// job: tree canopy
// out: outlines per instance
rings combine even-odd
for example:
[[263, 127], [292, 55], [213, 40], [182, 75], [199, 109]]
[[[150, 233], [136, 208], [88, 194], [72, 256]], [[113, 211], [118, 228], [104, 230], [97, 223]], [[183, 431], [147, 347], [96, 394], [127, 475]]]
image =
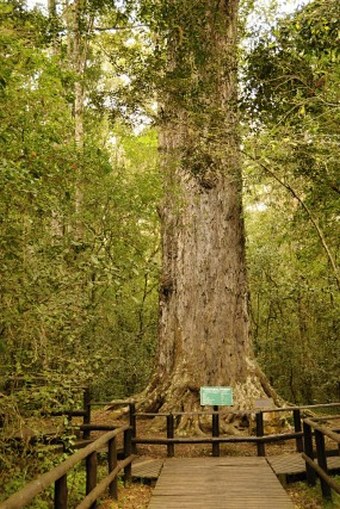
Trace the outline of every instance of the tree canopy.
[[[253, 306], [254, 335], [259, 354], [267, 372], [282, 394], [295, 401], [314, 401], [327, 393], [336, 395], [339, 369], [338, 314], [339, 275], [338, 270], [339, 235], [338, 218], [339, 194], [339, 36], [337, 28], [339, 5], [335, 1], [315, 2], [309, 4], [295, 14], [279, 22], [273, 30], [262, 36], [246, 60], [244, 106], [251, 125], [245, 141], [245, 157], [248, 170], [245, 174], [250, 199], [248, 216], [249, 248]], [[287, 361], [283, 366], [281, 360], [283, 353]], [[277, 248], [273, 251], [271, 243], [273, 239]]]

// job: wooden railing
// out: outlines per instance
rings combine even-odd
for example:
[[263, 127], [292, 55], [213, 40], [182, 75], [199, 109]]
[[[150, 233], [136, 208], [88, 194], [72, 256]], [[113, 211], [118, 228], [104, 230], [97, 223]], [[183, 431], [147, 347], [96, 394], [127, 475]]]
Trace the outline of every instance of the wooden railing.
[[283, 441], [302, 437], [302, 433], [291, 433], [264, 435], [257, 425], [257, 433], [261, 432], [261, 436], [220, 436], [219, 418], [220, 414], [217, 410], [212, 412], [202, 412], [184, 413], [188, 416], [211, 416], [212, 420], [212, 436], [192, 437], [175, 437], [174, 433], [175, 427], [174, 422], [176, 416], [185, 415], [181, 413], [161, 414], [137, 414], [137, 416], [151, 417], [153, 415], [162, 416], [166, 417], [166, 437], [162, 438], [148, 438], [138, 437], [133, 439], [133, 443], [137, 444], [160, 445], [167, 445], [167, 456], [172, 458], [175, 454], [175, 444], [212, 444], [212, 456], [220, 456], [220, 444], [232, 443], [237, 444], [252, 443], [257, 446], [257, 453], [260, 457], [265, 455], [265, 444], [268, 443]]
[[[321, 485], [322, 494], [325, 499], [332, 500], [332, 488], [336, 493], [340, 494], [340, 484], [335, 482], [328, 474], [326, 447], [325, 446], [325, 437], [336, 443], [339, 448], [340, 446], [340, 435], [327, 427], [319, 424], [315, 419], [307, 418], [303, 420], [304, 438], [304, 450], [302, 456], [306, 463], [306, 471], [307, 481], [310, 486], [314, 486], [316, 483], [316, 475], [319, 477]], [[313, 435], [315, 436], [316, 454], [314, 452], [313, 439]], [[314, 460], [316, 455], [317, 462]], [[336, 416], [340, 419], [340, 415]], [[319, 421], [325, 420], [321, 418]], [[327, 419], [330, 420], [329, 416]]]
[[89, 428], [91, 420], [91, 392], [89, 387], [83, 387], [83, 408], [78, 410], [70, 409], [66, 409], [58, 411], [53, 411], [48, 413], [47, 415], [54, 416], [61, 416], [66, 415], [71, 422], [73, 417], [83, 417], [82, 432], [83, 430], [83, 439], [90, 439], [90, 428]]
[[[265, 444], [295, 439], [297, 452], [302, 452], [306, 462], [307, 478], [310, 484], [315, 483], [315, 473], [320, 477], [323, 495], [329, 499], [331, 488], [340, 494], [340, 487], [328, 476], [326, 453], [324, 445], [324, 437], [331, 439], [340, 447], [340, 439], [338, 434], [318, 424], [316, 419], [301, 418], [303, 410], [310, 410], [340, 407], [340, 402], [328, 404], [312, 405], [258, 410], [255, 414], [256, 420], [256, 436], [221, 436], [220, 421], [221, 413], [216, 406], [210, 411], [187, 413], [183, 412], [165, 413], [137, 413], [135, 402], [128, 401], [92, 402], [88, 391], [84, 395], [84, 409], [88, 421], [79, 426], [83, 431], [87, 431], [89, 436], [91, 430], [102, 430], [113, 429], [70, 457], [51, 471], [46, 473], [0, 504], [0, 509], [20, 509], [29, 503], [39, 494], [54, 483], [54, 509], [67, 509], [67, 473], [81, 461], [85, 459], [86, 469], [86, 496], [77, 509], [94, 508], [96, 501], [108, 487], [111, 498], [117, 498], [117, 475], [123, 468], [125, 481], [131, 481], [131, 463], [138, 444], [166, 445], [168, 458], [175, 456], [175, 444], [211, 444], [213, 456], [220, 456], [220, 444], [232, 443], [237, 444], [252, 443], [257, 447], [257, 456], [266, 456]], [[129, 410], [129, 424], [116, 429], [112, 425], [90, 423], [91, 407], [103, 405], [124, 406]], [[191, 437], [175, 437], [175, 419], [184, 415], [211, 417], [211, 436]], [[291, 413], [294, 424], [294, 432], [272, 434], [265, 434], [265, 425], [264, 414], [269, 413]], [[157, 417], [166, 417], [166, 437], [137, 437], [137, 423], [139, 418]], [[109, 474], [97, 484], [97, 452], [107, 444]], [[123, 460], [118, 465], [117, 446], [116, 440], [119, 434], [124, 434]], [[314, 461], [313, 434], [315, 434], [317, 463]], [[78, 410], [69, 412], [78, 416]], [[328, 416], [330, 421], [334, 416]], [[250, 415], [255, 411], [249, 411]]]
[[[133, 444], [156, 445], [167, 445], [167, 456], [172, 458], [175, 454], [175, 444], [211, 444], [212, 448], [212, 456], [220, 456], [220, 444], [227, 443], [253, 443], [256, 447], [258, 456], [265, 456], [266, 452], [265, 447], [267, 443], [283, 442], [289, 440], [296, 440], [296, 452], [303, 452], [303, 446], [302, 415], [303, 410], [310, 410], [340, 407], [340, 402], [327, 404], [298, 406], [260, 410], [255, 413], [256, 423], [256, 436], [221, 436], [220, 429], [220, 413], [215, 406], [213, 411], [192, 412], [192, 413], [183, 412], [165, 413], [136, 413], [134, 404], [130, 402], [130, 425], [133, 430]], [[189, 415], [194, 417], [205, 416], [211, 417], [211, 436], [195, 437], [175, 437], [175, 418], [185, 415]], [[138, 418], [150, 418], [158, 416], [166, 418], [166, 437], [162, 438], [151, 437], [149, 438], [137, 437], [137, 424]], [[267, 413], [291, 413], [294, 425], [294, 431], [275, 434], [265, 434], [265, 425], [264, 414]], [[249, 414], [254, 413], [249, 410]]]
[[[164, 413], [144, 413], [136, 412], [136, 406], [133, 400], [95, 401], [91, 399], [91, 393], [89, 387], [83, 387], [83, 408], [79, 410], [63, 410], [59, 412], [54, 412], [53, 415], [67, 415], [70, 420], [74, 417], [83, 417], [83, 424], [76, 426], [83, 434], [84, 441], [77, 443], [78, 447], [90, 442], [91, 431], [106, 431], [116, 428], [110, 425], [91, 423], [91, 414], [94, 407], [103, 406], [111, 406], [117, 408], [123, 406], [128, 409], [130, 426], [132, 430], [132, 443], [133, 453], [135, 453], [137, 444], [166, 445], [168, 457], [172, 457], [175, 453], [175, 444], [211, 444], [213, 456], [220, 456], [220, 443], [255, 443], [258, 456], [266, 456], [266, 443], [281, 442], [295, 439], [297, 452], [303, 452], [303, 436], [302, 425], [303, 411], [340, 407], [340, 402], [323, 404], [283, 407], [244, 411], [248, 415], [255, 415], [256, 425], [255, 436], [238, 437], [232, 436], [221, 436], [220, 429], [220, 414], [219, 407], [213, 407], [213, 411], [206, 411], [189, 413], [193, 416], [211, 416], [211, 426], [212, 432], [210, 437], [175, 437], [175, 418], [189, 414], [184, 412]], [[137, 437], [137, 422], [139, 418], [150, 418], [162, 416], [166, 418], [166, 438], [149, 438]], [[289, 433], [265, 434], [266, 421], [264, 417], [266, 413], [281, 413], [290, 414], [294, 425], [294, 431]], [[229, 413], [234, 413], [231, 408]]]
[[[124, 469], [124, 482], [131, 482], [131, 464], [133, 459], [132, 450], [132, 431], [130, 426], [127, 425], [110, 432], [106, 433], [89, 445], [74, 454], [57, 466], [30, 483], [0, 504], [0, 509], [21, 509], [31, 502], [36, 496], [40, 494], [47, 488], [54, 483], [54, 509], [66, 509], [68, 505], [67, 475], [70, 470], [83, 460], [85, 460], [86, 476], [86, 495], [82, 502], [76, 508], [81, 509], [95, 508], [96, 500], [109, 488], [109, 495], [116, 500], [118, 496], [117, 485], [117, 477], [120, 471]], [[108, 454], [108, 475], [97, 484], [97, 453], [105, 446], [107, 446]], [[117, 456], [117, 437], [123, 433], [124, 451], [124, 459], [118, 463]]]
[[[78, 409], [69, 409], [65, 408], [59, 410], [43, 411], [41, 413], [42, 416], [66, 416], [71, 423], [72, 417], [83, 417], [83, 425], [85, 426], [83, 434], [83, 438], [85, 439], [89, 438], [89, 433], [87, 428], [86, 430], [86, 425], [89, 425], [91, 420], [91, 394], [89, 386], [80, 386], [76, 388], [78, 388], [82, 391], [83, 395], [82, 397], [83, 401], [82, 408]], [[38, 387], [44, 386], [44, 382], [47, 383], [46, 379], [42, 377], [34, 377], [32, 382], [30, 386], [34, 386], [40, 380]], [[2, 428], [4, 423], [4, 415], [0, 414], [0, 428]], [[25, 384], [25, 380], [18, 379], [15, 377], [12, 378], [16, 381], [20, 380], [19, 381], [21, 387]], [[15, 392], [14, 387], [10, 393]]]

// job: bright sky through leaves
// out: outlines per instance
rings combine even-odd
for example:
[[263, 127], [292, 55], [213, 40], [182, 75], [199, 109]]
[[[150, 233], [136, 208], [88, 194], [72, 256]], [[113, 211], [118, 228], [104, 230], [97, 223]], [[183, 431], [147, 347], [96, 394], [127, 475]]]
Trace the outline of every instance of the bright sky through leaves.
[[[300, 6], [308, 3], [308, 0], [277, 0], [277, 9], [279, 14], [285, 14], [293, 12]], [[46, 9], [47, 5], [47, 0], [27, 0], [27, 4], [29, 8], [33, 8], [35, 6], [39, 6]], [[256, 0], [257, 9], [261, 10], [261, 5], [268, 7], [267, 6], [271, 3], [270, 0]]]

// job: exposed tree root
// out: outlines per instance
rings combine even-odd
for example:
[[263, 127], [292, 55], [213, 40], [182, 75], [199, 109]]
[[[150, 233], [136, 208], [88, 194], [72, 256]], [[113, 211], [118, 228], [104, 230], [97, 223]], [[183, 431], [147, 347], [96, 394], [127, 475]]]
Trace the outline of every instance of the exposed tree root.
[[[171, 378], [162, 379], [156, 374], [147, 388], [135, 398], [138, 411], [148, 413], [175, 413], [175, 423], [178, 435], [202, 435], [211, 430], [212, 417], [208, 414], [213, 408], [201, 407], [199, 397], [199, 387], [192, 383], [189, 374], [184, 372], [180, 375], [175, 373]], [[252, 361], [248, 361], [249, 369], [249, 375], [245, 381], [230, 384], [233, 389], [234, 399], [234, 406], [230, 408], [226, 407], [221, 408], [220, 428], [221, 432], [229, 434], [238, 434], [240, 429], [253, 427], [253, 415], [255, 411], [255, 403], [257, 399], [272, 398], [274, 406], [281, 406], [285, 403], [276, 393], [259, 367]], [[164, 417], [154, 421], [153, 429], [164, 429], [166, 423]], [[197, 415], [203, 411], [207, 411], [207, 415]]]

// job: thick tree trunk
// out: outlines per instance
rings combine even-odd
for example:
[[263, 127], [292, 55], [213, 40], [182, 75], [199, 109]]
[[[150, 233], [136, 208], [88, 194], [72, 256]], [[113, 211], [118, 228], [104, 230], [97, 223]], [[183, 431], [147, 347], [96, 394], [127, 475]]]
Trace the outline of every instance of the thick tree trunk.
[[163, 262], [160, 292], [160, 308], [158, 366], [154, 377], [144, 396], [144, 408], [156, 410], [188, 411], [197, 410], [199, 389], [202, 385], [231, 386], [234, 390], [234, 401], [240, 409], [251, 408], [254, 399], [272, 394], [268, 383], [255, 364], [249, 337], [248, 296], [245, 257], [245, 245], [241, 195], [242, 191], [237, 112], [236, 67], [237, 0], [215, 2], [204, 0], [197, 2], [186, 0], [176, 12], [177, 18], [171, 20], [168, 37], [168, 55], [167, 92], [164, 96], [164, 114], [160, 135], [160, 142], [165, 178], [165, 200], [161, 210], [162, 230]]

